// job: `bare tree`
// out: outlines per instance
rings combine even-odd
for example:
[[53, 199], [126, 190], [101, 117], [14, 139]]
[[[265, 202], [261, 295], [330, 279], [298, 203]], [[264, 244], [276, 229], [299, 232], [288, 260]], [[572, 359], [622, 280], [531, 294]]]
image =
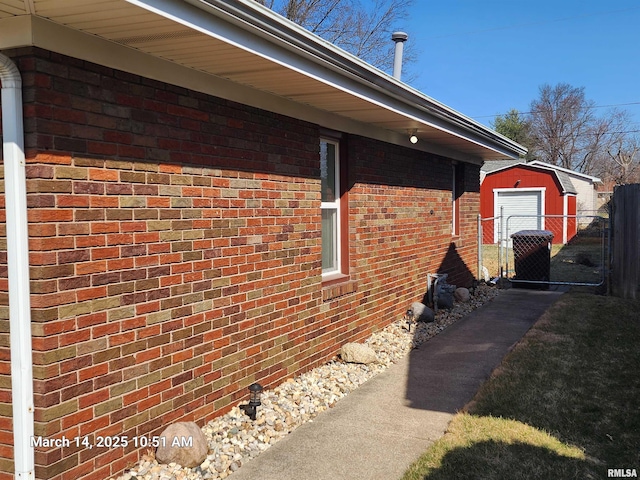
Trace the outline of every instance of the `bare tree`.
[[637, 158], [640, 151], [640, 140], [636, 137], [630, 137], [619, 141], [612, 149], [607, 150], [608, 155], [612, 159], [613, 163], [607, 173], [606, 177], [614, 181], [616, 185], [620, 185], [628, 183], [632, 183], [639, 180], [640, 174], [640, 159]]
[[[255, 0], [332, 43], [357, 56], [368, 63], [388, 72], [392, 71], [394, 46], [390, 38], [393, 31], [402, 29], [402, 23], [408, 16], [408, 12], [415, 0], [376, 0], [365, 2], [358, 0]], [[404, 54], [405, 64], [414, 60], [409, 43]]]
[[533, 153], [539, 159], [566, 168], [590, 174], [601, 168], [606, 161], [606, 153], [611, 147], [624, 138], [625, 123], [628, 122], [628, 114], [623, 111], [613, 110], [601, 116], [596, 115], [595, 103], [586, 99], [583, 88], [561, 83], [553, 87], [546, 85], [540, 86], [540, 97], [531, 103], [531, 129], [534, 142]]
[[628, 111], [613, 109], [605, 112], [602, 116], [596, 117], [591, 128], [587, 133], [586, 142], [588, 149], [581, 161], [577, 164], [576, 169], [588, 174], [598, 175], [602, 170], [606, 170], [611, 162], [608, 152], [618, 146], [626, 144], [628, 140], [627, 127], [630, 122], [630, 116]]

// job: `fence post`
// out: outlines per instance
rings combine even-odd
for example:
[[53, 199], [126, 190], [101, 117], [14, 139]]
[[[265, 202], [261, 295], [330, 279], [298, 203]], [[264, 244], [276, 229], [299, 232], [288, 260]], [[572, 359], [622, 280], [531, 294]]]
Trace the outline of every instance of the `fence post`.
[[502, 266], [503, 268], [503, 256], [502, 258], [503, 250], [503, 242], [504, 220], [503, 214], [504, 210], [504, 206], [500, 206], [500, 228], [498, 236], [498, 265], [499, 267], [498, 276], [502, 277], [503, 271]]
[[613, 260], [611, 276], [612, 280], [612, 294], [624, 298], [635, 299], [640, 298], [640, 184], [632, 184], [615, 187], [613, 198]]
[[607, 296], [612, 295], [612, 280], [613, 256], [613, 221], [614, 209], [612, 196], [607, 204], [608, 222], [606, 225], [607, 231], [607, 241], [606, 250], [607, 256], [605, 265], [606, 265], [605, 277], [607, 290], [606, 291]]
[[482, 268], [483, 260], [482, 256], [483, 254], [482, 250], [483, 244], [483, 236], [481, 216], [482, 215], [478, 214], [477, 219], [477, 232], [478, 237], [477, 244], [478, 251], [477, 256], [478, 260], [477, 267], [477, 279], [479, 282], [482, 278]]

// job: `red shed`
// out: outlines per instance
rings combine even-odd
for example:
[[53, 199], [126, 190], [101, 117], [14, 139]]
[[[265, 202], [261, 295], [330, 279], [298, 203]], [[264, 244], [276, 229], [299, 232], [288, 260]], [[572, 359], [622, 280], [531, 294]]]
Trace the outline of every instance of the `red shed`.
[[496, 218], [493, 222], [483, 222], [483, 242], [487, 244], [496, 243], [498, 239], [499, 226], [498, 219], [502, 208], [504, 219], [504, 228], [508, 229], [509, 235], [520, 230], [544, 229], [554, 233], [553, 243], [567, 243], [577, 233], [576, 214], [576, 198], [577, 192], [568, 175], [561, 171], [538, 165], [532, 165], [520, 160], [499, 160], [485, 162], [481, 170], [481, 218]]

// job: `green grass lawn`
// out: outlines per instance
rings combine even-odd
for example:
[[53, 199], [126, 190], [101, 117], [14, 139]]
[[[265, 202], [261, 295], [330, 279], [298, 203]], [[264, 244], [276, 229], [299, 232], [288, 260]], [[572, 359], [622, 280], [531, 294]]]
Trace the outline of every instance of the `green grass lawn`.
[[564, 295], [531, 330], [484, 385], [466, 411], [455, 416], [445, 436], [434, 444], [406, 473], [402, 480], [478, 479], [607, 479], [608, 469], [635, 469], [640, 476], [640, 302], [574, 292]]

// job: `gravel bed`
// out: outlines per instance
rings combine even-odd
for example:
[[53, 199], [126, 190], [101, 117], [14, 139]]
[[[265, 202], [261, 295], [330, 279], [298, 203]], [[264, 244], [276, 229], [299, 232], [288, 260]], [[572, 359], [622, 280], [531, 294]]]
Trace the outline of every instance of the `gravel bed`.
[[375, 333], [364, 342], [376, 352], [379, 363], [366, 365], [346, 363], [336, 359], [295, 378], [291, 378], [272, 390], [265, 390], [262, 395], [262, 405], [258, 408], [257, 419], [252, 422], [237, 405], [230, 412], [211, 421], [202, 428], [209, 445], [209, 455], [201, 465], [195, 468], [184, 468], [176, 464], [159, 464], [152, 453], [144, 455], [138, 464], [116, 480], [213, 480], [224, 479], [240, 468], [242, 464], [255, 457], [303, 423], [310, 422], [320, 413], [333, 407], [338, 401], [360, 385], [402, 358], [412, 349], [417, 347], [474, 309], [493, 299], [500, 291], [494, 287], [480, 285], [467, 303], [456, 303], [452, 309], [438, 311], [432, 323], [413, 323], [409, 332], [406, 321], [399, 320]]

